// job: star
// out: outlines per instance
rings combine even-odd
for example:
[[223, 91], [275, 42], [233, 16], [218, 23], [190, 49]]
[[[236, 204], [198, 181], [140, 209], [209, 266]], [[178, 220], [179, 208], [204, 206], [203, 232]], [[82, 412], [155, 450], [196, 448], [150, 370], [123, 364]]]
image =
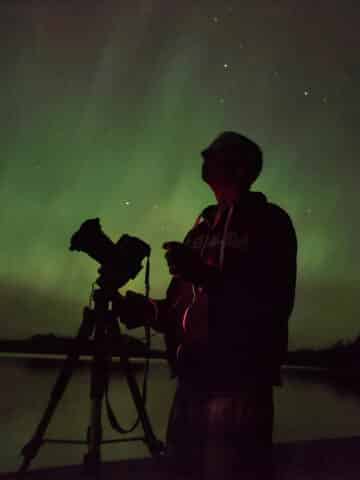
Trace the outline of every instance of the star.
[[224, 69], [226, 70], [230, 67], [229, 66], [226, 62], [224, 65]]
[[216, 15], [214, 18], [213, 16], [213, 22], [215, 23], [219, 23], [219, 19]]
[[124, 203], [126, 206], [130, 206], [131, 202], [129, 201], [124, 201]]
[[309, 96], [310, 92], [309, 90], [305, 90], [304, 92], [304, 96]]

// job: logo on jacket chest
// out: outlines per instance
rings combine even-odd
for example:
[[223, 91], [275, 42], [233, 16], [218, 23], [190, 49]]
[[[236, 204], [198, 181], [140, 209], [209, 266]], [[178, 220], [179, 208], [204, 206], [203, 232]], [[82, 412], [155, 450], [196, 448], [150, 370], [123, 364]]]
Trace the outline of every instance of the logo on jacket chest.
[[[225, 248], [230, 248], [244, 253], [248, 251], [249, 245], [249, 236], [247, 232], [240, 234], [233, 231], [229, 231], [226, 236], [225, 243]], [[205, 249], [212, 249], [220, 247], [222, 239], [222, 232], [214, 232], [210, 237], [206, 244]], [[192, 240], [190, 246], [195, 249], [201, 249], [206, 239], [206, 234], [202, 234]]]

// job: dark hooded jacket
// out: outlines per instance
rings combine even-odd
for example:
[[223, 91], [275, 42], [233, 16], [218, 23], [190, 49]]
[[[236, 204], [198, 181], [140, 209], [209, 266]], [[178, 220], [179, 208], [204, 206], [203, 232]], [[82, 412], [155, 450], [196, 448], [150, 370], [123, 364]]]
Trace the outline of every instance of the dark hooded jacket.
[[215, 281], [205, 283], [199, 288], [179, 278], [173, 278], [168, 288], [166, 297], [159, 309], [171, 364], [179, 379], [195, 388], [217, 391], [235, 391], [247, 384], [263, 384], [282, 385], [280, 368], [286, 359], [288, 343], [288, 322], [294, 306], [297, 264], [297, 238], [292, 222], [288, 214], [278, 206], [269, 202], [264, 194], [250, 191], [236, 204], [224, 211], [214, 227], [218, 206], [213, 204], [204, 210], [184, 239], [184, 243], [198, 252], [207, 263], [216, 267], [220, 272]]

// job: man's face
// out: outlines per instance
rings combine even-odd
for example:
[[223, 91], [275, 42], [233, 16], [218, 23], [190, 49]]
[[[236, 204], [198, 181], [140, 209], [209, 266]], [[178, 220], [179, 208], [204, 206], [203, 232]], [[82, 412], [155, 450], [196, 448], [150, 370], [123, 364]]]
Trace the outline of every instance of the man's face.
[[202, 166], [202, 178], [208, 185], [214, 189], [214, 186], [217, 190], [221, 189], [234, 188], [241, 188], [242, 180], [245, 180], [245, 169], [239, 165], [235, 167], [232, 165], [229, 159], [225, 158], [224, 154], [220, 153], [213, 154], [204, 158]]

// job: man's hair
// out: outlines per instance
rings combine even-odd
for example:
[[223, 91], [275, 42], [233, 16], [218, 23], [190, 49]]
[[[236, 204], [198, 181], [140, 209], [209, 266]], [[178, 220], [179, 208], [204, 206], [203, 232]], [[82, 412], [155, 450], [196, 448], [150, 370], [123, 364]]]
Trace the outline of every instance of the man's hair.
[[226, 131], [222, 133], [204, 150], [201, 153], [204, 158], [210, 156], [214, 153], [223, 153], [228, 161], [229, 159], [229, 168], [234, 168], [237, 164], [244, 165], [249, 175], [250, 185], [254, 183], [262, 171], [263, 163], [263, 154], [261, 148], [253, 141], [247, 137], [236, 132]]

